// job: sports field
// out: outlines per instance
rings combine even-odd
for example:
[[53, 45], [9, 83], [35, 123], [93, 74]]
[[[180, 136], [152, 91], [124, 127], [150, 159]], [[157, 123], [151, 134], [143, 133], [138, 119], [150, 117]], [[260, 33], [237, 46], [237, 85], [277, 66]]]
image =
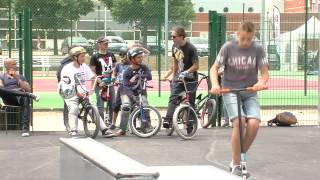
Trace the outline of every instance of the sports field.
[[[300, 105], [309, 106], [316, 106], [318, 102], [318, 85], [317, 76], [308, 76], [307, 87], [307, 94], [305, 97], [304, 91], [304, 87], [303, 72], [294, 72], [296, 73], [285, 72], [281, 73], [277, 71], [273, 72], [271, 70], [270, 76], [270, 80], [268, 84], [269, 89], [265, 91], [259, 92], [260, 98], [260, 102], [262, 106], [296, 106]], [[56, 90], [57, 88], [57, 80], [53, 77], [35, 77], [33, 83], [34, 88], [34, 92], [40, 94], [41, 98], [40, 102], [34, 104], [34, 109], [51, 109], [62, 108], [63, 102], [62, 98], [58, 94]], [[161, 107], [166, 107], [168, 102], [170, 87], [168, 82], [161, 82], [161, 94], [160, 98], [158, 93], [159, 87], [157, 80], [152, 80], [149, 84], [155, 87], [148, 90], [148, 96], [149, 102], [152, 106]], [[198, 93], [206, 93], [207, 85], [203, 82], [198, 89]], [[95, 100], [95, 96], [92, 96], [92, 100]]]

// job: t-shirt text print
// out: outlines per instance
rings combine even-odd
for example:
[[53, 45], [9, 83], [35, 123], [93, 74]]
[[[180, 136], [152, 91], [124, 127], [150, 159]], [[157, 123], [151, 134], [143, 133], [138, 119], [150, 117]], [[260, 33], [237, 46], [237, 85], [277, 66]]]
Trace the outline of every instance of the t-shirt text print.
[[229, 88], [243, 88], [253, 86], [258, 80], [258, 69], [262, 67], [268, 65], [268, 61], [266, 58], [265, 53], [262, 47], [257, 43], [253, 42], [249, 48], [240, 48], [236, 41], [231, 41], [224, 44], [219, 53], [216, 59], [215, 63], [219, 65], [219, 67], [224, 67], [224, 72], [222, 78], [222, 87]]

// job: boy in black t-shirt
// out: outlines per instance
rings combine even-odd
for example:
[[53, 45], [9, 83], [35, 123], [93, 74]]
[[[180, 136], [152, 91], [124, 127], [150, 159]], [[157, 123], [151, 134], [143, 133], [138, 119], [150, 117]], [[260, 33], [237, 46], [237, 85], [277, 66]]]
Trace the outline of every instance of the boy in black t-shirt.
[[[169, 128], [172, 123], [172, 119], [176, 106], [175, 101], [177, 97], [181, 92], [185, 91], [184, 85], [180, 83], [176, 83], [175, 80], [178, 77], [187, 77], [188, 81], [192, 81], [197, 81], [198, 77], [197, 70], [199, 69], [199, 65], [198, 60], [199, 62], [197, 51], [194, 45], [193, 45], [185, 39], [186, 35], [184, 28], [180, 27], [173, 27], [171, 35], [174, 43], [172, 49], [172, 55], [174, 60], [172, 70], [173, 77], [172, 84], [171, 94], [169, 99], [168, 108], [166, 115], [163, 122], [163, 128]], [[197, 83], [195, 82], [193, 83], [188, 83], [187, 86], [188, 90], [194, 91], [196, 89]], [[195, 102], [196, 92], [193, 92], [190, 97], [190, 102], [193, 107], [195, 107]], [[186, 131], [190, 132], [193, 131], [191, 127]]]
[[[113, 53], [107, 51], [108, 47], [108, 39], [105, 37], [101, 37], [97, 39], [97, 43], [98, 53], [94, 54], [91, 58], [90, 62], [90, 66], [93, 72], [98, 76], [103, 74], [111, 77], [112, 75], [113, 68], [114, 68], [116, 63], [116, 59]], [[113, 111], [113, 107], [115, 96], [115, 92], [113, 87], [110, 87], [111, 99], [108, 103], [108, 107], [109, 107], [108, 111], [109, 117], [108, 121], [112, 129], [115, 125], [112, 122]], [[99, 93], [99, 87], [97, 86], [96, 88], [95, 86], [95, 90], [97, 101], [97, 105], [99, 112], [100, 116], [104, 119], [104, 102], [101, 98], [100, 94]], [[103, 84], [99, 84], [99, 86], [104, 86], [103, 85]]]

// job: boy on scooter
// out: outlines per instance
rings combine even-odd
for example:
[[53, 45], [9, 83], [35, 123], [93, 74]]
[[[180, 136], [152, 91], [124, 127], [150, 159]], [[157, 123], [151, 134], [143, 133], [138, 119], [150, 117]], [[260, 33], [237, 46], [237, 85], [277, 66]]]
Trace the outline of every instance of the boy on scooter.
[[[256, 91], [261, 90], [266, 88], [269, 77], [268, 68], [268, 63], [263, 48], [258, 43], [253, 40], [255, 33], [254, 23], [250, 22], [245, 22], [241, 24], [237, 34], [237, 40], [226, 42], [220, 50], [213, 66], [211, 67], [210, 72], [212, 87], [210, 92], [214, 94], [221, 94], [221, 88], [218, 82], [218, 72], [219, 68], [224, 66], [224, 73], [222, 77], [222, 88], [236, 89], [252, 87], [252, 91], [248, 92], [240, 92], [241, 101], [242, 127], [247, 127], [244, 134], [243, 149], [245, 154], [248, 151], [254, 140], [257, 134], [261, 120], [260, 113], [260, 108]], [[232, 123], [233, 127], [231, 139], [232, 151], [232, 159], [230, 166], [231, 173], [241, 176], [243, 175], [240, 165], [240, 146], [239, 123], [237, 105], [237, 96], [233, 93], [223, 94], [223, 101], [226, 108], [229, 119]], [[261, 73], [261, 77], [258, 79], [258, 69]]]

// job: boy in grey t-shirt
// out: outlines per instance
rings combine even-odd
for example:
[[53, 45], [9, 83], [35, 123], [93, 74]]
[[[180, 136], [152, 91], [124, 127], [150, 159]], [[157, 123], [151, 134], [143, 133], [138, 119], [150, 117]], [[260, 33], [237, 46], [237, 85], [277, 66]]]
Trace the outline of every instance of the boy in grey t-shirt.
[[[221, 87], [218, 82], [218, 71], [220, 67], [224, 67], [224, 73], [222, 79], [222, 87], [231, 89], [252, 87], [252, 92], [241, 92], [241, 100], [242, 108], [241, 112], [246, 121], [241, 122], [246, 123], [246, 130], [244, 136], [244, 141], [243, 148], [246, 153], [254, 140], [258, 131], [261, 118], [260, 117], [260, 108], [256, 91], [261, 90], [267, 87], [266, 85], [269, 77], [268, 70], [268, 62], [265, 56], [265, 53], [263, 49], [260, 45], [253, 41], [254, 33], [254, 25], [250, 22], [244, 22], [240, 27], [237, 33], [237, 41], [226, 42], [221, 49], [214, 64], [210, 69], [210, 73], [212, 85], [211, 93], [216, 94], [220, 94]], [[227, 111], [229, 119], [232, 121], [233, 126], [231, 142], [232, 146], [232, 160], [230, 164], [230, 169], [233, 174], [241, 175], [240, 160], [240, 148], [239, 121], [237, 113], [237, 99], [235, 94], [231, 93], [223, 94], [224, 105]], [[261, 78], [258, 80], [258, 69], [261, 73]]]

